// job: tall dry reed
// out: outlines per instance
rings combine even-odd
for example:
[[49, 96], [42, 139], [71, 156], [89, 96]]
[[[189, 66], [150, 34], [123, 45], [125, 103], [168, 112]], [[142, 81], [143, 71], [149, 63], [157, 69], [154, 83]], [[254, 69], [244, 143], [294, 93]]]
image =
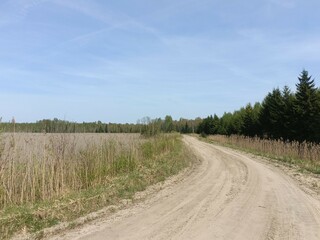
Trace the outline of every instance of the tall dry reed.
[[297, 142], [286, 142], [279, 140], [270, 140], [257, 138], [252, 138], [243, 136], [235, 135], [230, 136], [218, 135], [214, 135], [207, 137], [211, 140], [220, 143], [235, 146], [239, 148], [246, 149], [258, 153], [262, 154], [266, 156], [279, 159], [284, 161], [298, 164], [307, 169], [320, 174], [320, 145], [312, 143], [305, 142], [301, 143]]
[[123, 198], [131, 198], [135, 192], [143, 190], [149, 185], [160, 181], [184, 168], [191, 162], [192, 154], [185, 148], [178, 134], [161, 135], [150, 138], [144, 138], [137, 134], [2, 134], [0, 140], [0, 239], [8, 239], [16, 233], [23, 231], [37, 233], [41, 236], [41, 229], [52, 226], [62, 221], [72, 221], [78, 217], [112, 204]]
[[142, 153], [139, 150], [143, 141], [136, 135], [115, 135], [104, 138], [98, 135], [94, 136], [89, 134], [54, 134], [50, 135], [40, 134], [7, 134], [1, 138], [0, 151], [0, 209], [4, 208], [9, 205], [19, 205], [27, 203], [35, 203], [41, 201], [53, 199], [69, 193], [73, 191], [77, 191], [101, 184], [107, 184], [109, 179], [114, 177], [120, 172], [129, 172], [137, 165]]

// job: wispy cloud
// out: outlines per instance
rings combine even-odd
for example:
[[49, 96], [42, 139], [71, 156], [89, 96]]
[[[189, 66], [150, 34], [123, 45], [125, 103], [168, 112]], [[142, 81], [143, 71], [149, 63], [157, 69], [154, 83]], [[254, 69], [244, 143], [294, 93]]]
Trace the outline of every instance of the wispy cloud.
[[[306, 6], [297, 0], [230, 1], [191, 0], [163, 1], [118, 1], [76, 0], [5, 0], [0, 3], [0, 23], [2, 34], [0, 40], [0, 79], [2, 96], [13, 96], [20, 101], [24, 100], [26, 104], [32, 105], [37, 101], [33, 110], [37, 116], [62, 112], [81, 121], [87, 116], [100, 120], [102, 115], [114, 116], [115, 121], [134, 121], [142, 115], [160, 116], [169, 113], [177, 116], [192, 117], [214, 113], [221, 114], [225, 111], [232, 111], [250, 101], [260, 100], [269, 89], [286, 84], [293, 86], [298, 73], [304, 66], [316, 78], [320, 59], [320, 41], [319, 28], [316, 23], [320, 21], [316, 6], [320, 6], [317, 0], [305, 1]], [[21, 109], [17, 100], [8, 110], [7, 114], [11, 115], [10, 109]], [[91, 110], [93, 105], [108, 112]], [[131, 109], [124, 113], [120, 109]], [[81, 108], [77, 105], [81, 101]]]
[[86, 44], [90, 44], [91, 41], [96, 39], [100, 37], [103, 37], [113, 31], [118, 31], [116, 30], [127, 32], [137, 31], [141, 31], [152, 36], [163, 43], [166, 43], [163, 39], [163, 34], [159, 30], [144, 23], [120, 11], [111, 10], [94, 2], [80, 1], [49, 0], [54, 3], [65, 8], [67, 8], [99, 21], [106, 25], [105, 27], [78, 35], [51, 47], [56, 50], [50, 54], [58, 54], [60, 49], [70, 46], [74, 47], [76, 43], [80, 45]]
[[20, 0], [20, 8], [18, 14], [21, 18], [24, 18], [29, 14], [31, 10], [39, 5], [44, 3], [48, 1], [49, 0]]
[[318, 36], [309, 36], [304, 37], [301, 39], [296, 39], [296, 41], [289, 42], [283, 43], [284, 44], [277, 47], [282, 50], [281, 54], [279, 54], [279, 58], [280, 57], [287, 60], [296, 61], [320, 61], [320, 35]]
[[66, 0], [49, 0], [53, 3], [54, 3], [63, 7], [71, 9], [71, 10], [76, 11], [87, 16], [100, 21], [106, 24], [111, 25], [116, 25], [125, 20], [128, 20], [125, 15], [124, 15], [120, 13], [116, 14], [112, 11], [105, 7], [100, 5], [94, 1], [72, 0], [64, 1]]
[[0, 16], [0, 26], [5, 26], [12, 23], [24, 20], [29, 14], [33, 9], [46, 2], [50, 0], [23, 0], [11, 1], [5, 0], [0, 6], [1, 15]]
[[286, 8], [292, 8], [296, 7], [297, 1], [298, 0], [266, 0], [268, 1], [279, 6]]

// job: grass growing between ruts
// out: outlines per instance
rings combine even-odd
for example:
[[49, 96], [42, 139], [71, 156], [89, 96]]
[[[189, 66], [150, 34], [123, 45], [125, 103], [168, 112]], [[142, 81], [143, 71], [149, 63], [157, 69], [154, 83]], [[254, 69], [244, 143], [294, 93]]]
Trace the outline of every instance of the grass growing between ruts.
[[[112, 140], [87, 145], [78, 150], [70, 139], [65, 139], [63, 135], [56, 141], [48, 141], [43, 148], [41, 154], [25, 154], [26, 160], [17, 153], [10, 156], [2, 151], [0, 171], [0, 238], [9, 238], [15, 233], [23, 231], [30, 232], [37, 232], [44, 228], [52, 226], [60, 222], [70, 221], [102, 208], [116, 203], [123, 199], [131, 198], [137, 192], [143, 190], [148, 186], [163, 180], [170, 176], [175, 174], [190, 164], [190, 155], [182, 142], [180, 135], [176, 134], [168, 134], [145, 139], [135, 139], [128, 143]], [[19, 152], [13, 141], [8, 147], [13, 151]]]

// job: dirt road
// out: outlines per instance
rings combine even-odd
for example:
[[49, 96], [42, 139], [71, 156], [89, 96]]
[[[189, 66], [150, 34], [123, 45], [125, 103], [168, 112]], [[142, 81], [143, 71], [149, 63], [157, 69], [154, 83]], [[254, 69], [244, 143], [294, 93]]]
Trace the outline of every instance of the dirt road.
[[202, 161], [183, 181], [162, 190], [151, 199], [132, 208], [123, 210], [109, 218], [74, 231], [59, 238], [68, 239], [140, 239], [196, 239], [224, 239], [229, 240], [233, 239], [244, 240], [255, 239], [305, 239], [309, 240], [320, 239], [320, 202], [318, 197], [309, 195], [298, 186], [295, 181], [275, 167], [258, 161], [229, 149], [208, 144], [191, 137], [184, 137], [184, 141], [198, 154]]

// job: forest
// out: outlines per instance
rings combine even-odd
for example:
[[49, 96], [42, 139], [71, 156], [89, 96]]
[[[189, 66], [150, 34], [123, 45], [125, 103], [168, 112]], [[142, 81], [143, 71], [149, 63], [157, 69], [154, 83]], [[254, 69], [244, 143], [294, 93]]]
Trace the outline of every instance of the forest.
[[0, 126], [2, 132], [21, 132], [44, 133], [145, 133], [148, 135], [153, 135], [162, 132], [169, 132], [192, 133], [197, 132], [197, 128], [202, 121], [201, 117], [193, 120], [181, 118], [178, 120], [173, 120], [171, 116], [167, 115], [164, 119], [159, 118], [153, 119], [146, 117], [138, 120], [136, 124], [130, 123], [120, 124], [122, 123], [104, 123], [100, 121], [92, 122], [84, 122], [80, 123], [61, 120], [57, 118], [52, 119], [45, 119], [32, 123], [17, 123], [14, 118], [9, 122], [2, 122]]
[[313, 142], [320, 143], [320, 89], [316, 87], [315, 82], [306, 70], [303, 70], [298, 77], [298, 81], [296, 85], [296, 90], [294, 93], [287, 85], [282, 89], [276, 88], [267, 94], [263, 101], [252, 104], [250, 103], [240, 109], [233, 112], [224, 113], [220, 118], [215, 114], [204, 118], [173, 120], [171, 116], [167, 115], [164, 119], [159, 118], [153, 119], [146, 117], [139, 120], [135, 124], [131, 123], [122, 124], [116, 123], [104, 123], [100, 121], [79, 123], [60, 120], [56, 118], [52, 120], [48, 119], [41, 120], [34, 123], [16, 123], [14, 119], [10, 122], [5, 122], [1, 123], [1, 130], [5, 132], [32, 132], [55, 133], [86, 133], [90, 132], [101, 133], [140, 133], [148, 135], [152, 135], [163, 132], [198, 133], [204, 135], [211, 135], [215, 134], [226, 135], [242, 135], [251, 137], [255, 136], [266, 139], [281, 139], [286, 141]]
[[226, 113], [220, 118], [216, 115], [205, 118], [198, 127], [198, 133], [208, 134], [234, 135], [255, 136], [267, 139], [281, 139], [285, 141], [296, 141], [301, 142], [305, 141], [319, 143], [320, 141], [320, 89], [316, 87], [315, 82], [306, 70], [303, 70], [298, 79], [295, 92], [293, 92], [286, 86], [282, 89], [276, 88], [269, 92], [261, 103], [258, 102], [253, 105], [250, 104], [232, 113]]

